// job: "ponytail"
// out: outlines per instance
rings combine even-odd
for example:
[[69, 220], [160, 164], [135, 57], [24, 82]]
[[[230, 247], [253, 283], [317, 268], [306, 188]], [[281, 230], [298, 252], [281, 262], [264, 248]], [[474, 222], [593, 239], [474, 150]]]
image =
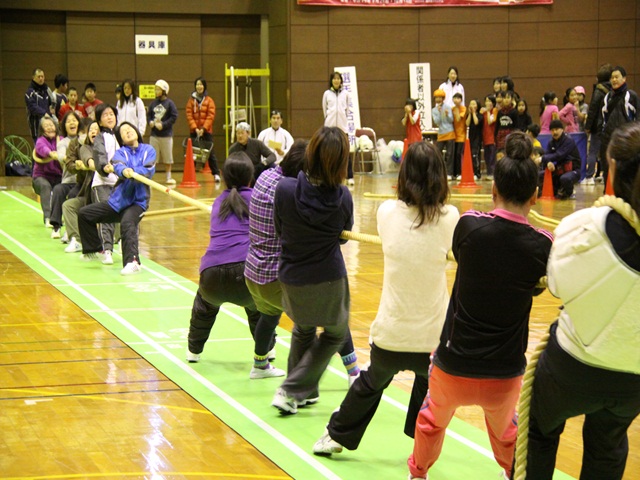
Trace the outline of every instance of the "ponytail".
[[238, 191], [238, 190], [235, 186], [230, 189], [229, 194], [221, 203], [218, 215], [220, 221], [224, 221], [232, 213], [240, 220], [242, 220], [249, 217], [249, 210], [247, 204]]

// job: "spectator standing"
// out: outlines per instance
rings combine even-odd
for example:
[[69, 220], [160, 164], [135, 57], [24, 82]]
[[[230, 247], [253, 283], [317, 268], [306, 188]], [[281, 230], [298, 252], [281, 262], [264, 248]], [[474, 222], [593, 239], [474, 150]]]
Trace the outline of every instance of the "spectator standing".
[[156, 97], [149, 106], [147, 117], [148, 123], [151, 128], [150, 139], [150, 145], [156, 150], [159, 161], [165, 164], [166, 179], [166, 183], [170, 185], [175, 185], [176, 181], [170, 176], [173, 162], [173, 127], [178, 117], [178, 111], [173, 101], [168, 98], [169, 88], [169, 84], [165, 81], [161, 79], [156, 81], [155, 86], [155, 93]]
[[295, 142], [292, 136], [286, 129], [282, 128], [282, 113], [278, 110], [272, 110], [270, 118], [270, 127], [261, 131], [258, 136], [258, 140], [262, 141], [270, 150], [276, 154], [276, 162], [278, 165]]
[[610, 79], [613, 66], [610, 64], [604, 64], [599, 67], [596, 77], [597, 82], [594, 86], [585, 125], [585, 130], [589, 135], [589, 149], [587, 157], [587, 161], [586, 184], [591, 185], [595, 184], [596, 164], [605, 160], [600, 156], [602, 140], [602, 121], [603, 123], [602, 108], [604, 99], [611, 89]]
[[83, 107], [86, 113], [87, 117], [93, 120], [97, 120], [95, 111], [97, 106], [104, 103], [96, 97], [97, 91], [95, 84], [90, 82], [85, 85], [84, 92], [84, 97], [85, 101]]
[[45, 82], [45, 75], [42, 69], [36, 67], [33, 71], [32, 80], [25, 94], [25, 100], [27, 111], [27, 118], [31, 136], [35, 144], [39, 134], [40, 121], [46, 115], [52, 114], [51, 103], [51, 99], [49, 95], [49, 89]]
[[142, 136], [145, 135], [147, 123], [145, 106], [142, 100], [136, 93], [136, 87], [135, 82], [131, 79], [125, 79], [121, 85], [122, 91], [120, 97], [117, 102], [117, 106], [118, 126], [127, 121], [136, 127]]
[[216, 112], [216, 108], [214, 100], [208, 95], [207, 88], [207, 83], [204, 78], [198, 77], [194, 82], [194, 91], [188, 101], [185, 110], [190, 132], [190, 138], [199, 144], [200, 140], [207, 142], [211, 142], [211, 148], [207, 160], [212, 174], [216, 183], [221, 181], [219, 168], [213, 147], [213, 128]]

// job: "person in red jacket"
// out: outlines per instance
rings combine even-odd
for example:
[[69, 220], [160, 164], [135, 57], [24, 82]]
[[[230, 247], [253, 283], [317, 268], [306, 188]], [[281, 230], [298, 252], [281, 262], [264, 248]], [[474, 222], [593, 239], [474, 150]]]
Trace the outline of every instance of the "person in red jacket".
[[199, 145], [200, 141], [211, 142], [211, 146], [208, 163], [216, 183], [220, 183], [220, 173], [213, 147], [213, 138], [212, 134], [215, 117], [215, 104], [212, 98], [207, 95], [207, 83], [204, 78], [198, 77], [194, 82], [195, 89], [188, 101], [186, 107], [186, 114], [190, 132], [190, 136], [193, 141], [195, 146]]

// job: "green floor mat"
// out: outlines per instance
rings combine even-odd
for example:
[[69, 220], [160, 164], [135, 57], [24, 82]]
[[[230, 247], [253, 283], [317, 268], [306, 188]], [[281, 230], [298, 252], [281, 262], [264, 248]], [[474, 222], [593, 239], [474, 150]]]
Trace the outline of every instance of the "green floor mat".
[[[121, 257], [114, 255], [115, 266], [81, 262], [78, 254], [65, 254], [59, 242], [50, 240], [42, 224], [42, 213], [37, 203], [14, 192], [3, 190], [0, 194], [0, 243], [119, 338], [126, 343], [294, 478], [304, 480], [325, 478], [338, 479], [380, 479], [407, 478], [406, 460], [414, 443], [402, 433], [405, 410], [410, 395], [393, 385], [389, 388], [358, 450], [354, 452], [347, 451], [329, 458], [313, 456], [311, 448], [322, 433], [331, 413], [343, 400], [348, 384], [344, 369], [337, 355], [322, 380], [320, 402], [315, 406], [300, 409], [297, 415], [282, 418], [270, 404], [275, 390], [283, 379], [248, 380], [254, 349], [242, 308], [226, 305], [221, 311], [199, 364], [187, 364], [184, 359], [191, 306], [197, 285], [147, 259], [143, 259], [143, 272], [133, 277], [120, 276]], [[501, 470], [492, 457], [487, 434], [454, 418], [440, 459], [430, 471], [430, 480], [460, 479], [495, 480]], [[286, 369], [290, 333], [279, 328], [276, 365]], [[558, 471], [554, 478], [562, 480], [572, 478]]]

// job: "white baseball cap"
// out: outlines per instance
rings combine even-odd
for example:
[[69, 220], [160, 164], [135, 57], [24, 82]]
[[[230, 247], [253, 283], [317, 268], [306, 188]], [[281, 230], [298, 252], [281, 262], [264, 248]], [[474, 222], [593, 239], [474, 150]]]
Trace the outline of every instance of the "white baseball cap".
[[160, 88], [167, 94], [169, 93], [169, 84], [165, 81], [161, 79], [156, 81], [155, 86], [159, 87]]

